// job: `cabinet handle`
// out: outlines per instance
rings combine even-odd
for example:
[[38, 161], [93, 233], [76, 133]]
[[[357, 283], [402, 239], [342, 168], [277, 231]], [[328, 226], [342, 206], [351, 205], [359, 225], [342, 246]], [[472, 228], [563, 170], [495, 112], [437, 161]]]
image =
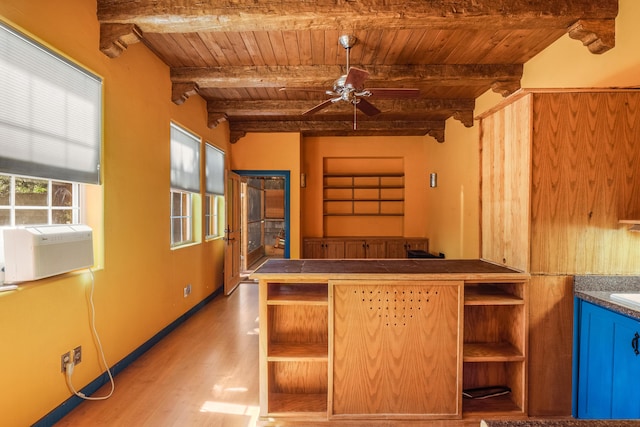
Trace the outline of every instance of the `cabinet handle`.
[[634, 350], [635, 355], [638, 356], [640, 353], [639, 345], [640, 335], [638, 332], [636, 332], [631, 342], [632, 347]]

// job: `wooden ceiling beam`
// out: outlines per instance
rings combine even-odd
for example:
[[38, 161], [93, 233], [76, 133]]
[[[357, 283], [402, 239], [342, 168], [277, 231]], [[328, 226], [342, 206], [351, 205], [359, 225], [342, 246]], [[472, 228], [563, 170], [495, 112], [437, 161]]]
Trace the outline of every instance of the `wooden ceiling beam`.
[[253, 0], [212, 0], [205, 2], [189, 2], [170, 0], [99, 0], [97, 10], [98, 19], [101, 23], [136, 24], [143, 32], [172, 33], [177, 32], [254, 31], [319, 30], [340, 29], [351, 31], [366, 28], [384, 28], [405, 29], [429, 27], [436, 29], [465, 28], [470, 29], [503, 28], [567, 28], [579, 19], [615, 19], [618, 12], [618, 0], [536, 0], [513, 0], [506, 2], [502, 0], [440, 0], [436, 1], [410, 0], [391, 2], [387, 0], [335, 0], [320, 2], [301, 2], [297, 0], [281, 0], [277, 2], [257, 2]]
[[[200, 88], [212, 88], [283, 87], [287, 88], [302, 87], [306, 88], [331, 89], [336, 78], [346, 73], [345, 67], [340, 65], [317, 65], [315, 66], [245, 66], [198, 68], [187, 67], [171, 69], [171, 79], [172, 83], [195, 83]], [[524, 67], [519, 64], [455, 64], [453, 65], [368, 65], [360, 66], [369, 72], [367, 87], [394, 87], [398, 85], [426, 84], [435, 83], [439, 86], [486, 83], [491, 84], [502, 81], [520, 81]]]
[[353, 121], [324, 121], [320, 120], [312, 121], [291, 120], [289, 121], [230, 121], [229, 125], [231, 136], [231, 142], [234, 143], [247, 133], [264, 133], [297, 132], [305, 135], [322, 136], [351, 136], [390, 135], [415, 135], [431, 135], [439, 142], [444, 142], [445, 121], [405, 121], [401, 120], [395, 121], [365, 120], [357, 121], [355, 131]]
[[[223, 118], [233, 121], [272, 120], [303, 120], [302, 113], [314, 105], [314, 101], [294, 100], [296, 101], [279, 100], [275, 101], [207, 101], [207, 108], [210, 128], [216, 127]], [[393, 120], [399, 117], [410, 118], [445, 120], [452, 117], [467, 127], [473, 126], [473, 114], [475, 103], [475, 99], [421, 99], [399, 100], [379, 100], [371, 101], [382, 111], [381, 115], [376, 116], [376, 120]], [[351, 120], [353, 113], [353, 107], [349, 104], [342, 102], [332, 105], [322, 112], [306, 119], [309, 120]]]

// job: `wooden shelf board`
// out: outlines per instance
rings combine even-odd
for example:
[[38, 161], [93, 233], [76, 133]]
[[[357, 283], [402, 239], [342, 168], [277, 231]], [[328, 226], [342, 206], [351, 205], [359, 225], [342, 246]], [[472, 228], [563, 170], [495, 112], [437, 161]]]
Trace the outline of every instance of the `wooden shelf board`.
[[322, 284], [275, 284], [269, 283], [268, 288], [267, 305], [328, 305], [328, 286], [326, 283]]
[[388, 199], [371, 198], [353, 199], [331, 199], [327, 198], [322, 200], [325, 202], [346, 202], [350, 203], [371, 202], [381, 203], [390, 202], [404, 202], [404, 198]]
[[464, 362], [489, 362], [512, 361], [516, 362], [524, 360], [524, 355], [516, 347], [509, 343], [502, 342], [500, 343], [464, 343], [463, 346], [464, 350], [463, 359]]
[[326, 343], [270, 343], [267, 357], [268, 361], [311, 361], [326, 362], [328, 359], [328, 344]]
[[473, 286], [465, 286], [464, 303], [466, 305], [519, 305], [524, 304], [524, 300], [516, 295], [510, 294], [502, 290], [495, 286], [490, 286], [477, 285]]
[[511, 395], [504, 395], [481, 399], [463, 399], [463, 417], [474, 416], [480, 415], [484, 417], [511, 415], [524, 415], [524, 411], [516, 404], [511, 399]]
[[396, 173], [390, 172], [392, 173], [326, 173], [322, 175], [326, 178], [361, 178], [366, 177], [370, 178], [387, 177], [404, 177], [404, 173]]
[[325, 213], [322, 215], [327, 216], [370, 216], [374, 217], [387, 216], [404, 216], [404, 213], [368, 213], [357, 214], [347, 213]]
[[327, 189], [403, 189], [406, 187], [403, 185], [327, 185], [322, 188]]
[[268, 401], [269, 414], [275, 416], [279, 413], [286, 414], [286, 416], [294, 416], [298, 414], [312, 415], [312, 413], [317, 413], [317, 415], [327, 415], [327, 393], [310, 394], [274, 393], [269, 393]]

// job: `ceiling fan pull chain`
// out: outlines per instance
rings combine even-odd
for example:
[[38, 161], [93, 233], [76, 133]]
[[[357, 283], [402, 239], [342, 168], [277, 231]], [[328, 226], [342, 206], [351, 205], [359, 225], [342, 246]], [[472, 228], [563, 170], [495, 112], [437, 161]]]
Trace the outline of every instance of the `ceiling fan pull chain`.
[[354, 131], [357, 130], [357, 113], [356, 104], [354, 101], [353, 106], [354, 106], [353, 111], [353, 129]]

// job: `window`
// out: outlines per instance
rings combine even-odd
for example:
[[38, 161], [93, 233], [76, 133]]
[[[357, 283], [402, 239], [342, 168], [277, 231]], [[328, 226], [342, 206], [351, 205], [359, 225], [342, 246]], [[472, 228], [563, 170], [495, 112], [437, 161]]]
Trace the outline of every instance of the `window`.
[[206, 238], [210, 239], [222, 236], [222, 232], [223, 226], [221, 225], [222, 217], [219, 213], [223, 208], [223, 204], [224, 200], [222, 196], [206, 194], [205, 211], [205, 232]]
[[205, 236], [208, 238], [214, 238], [222, 235], [222, 216], [218, 213], [223, 210], [224, 194], [224, 165], [225, 161], [224, 152], [207, 143], [205, 144], [206, 166], [206, 179], [205, 222]]
[[100, 160], [102, 125], [102, 82], [100, 78], [0, 22], [0, 171], [8, 174], [41, 177], [63, 181], [100, 184]]
[[0, 21], [0, 226], [68, 224], [81, 222], [81, 196], [85, 190], [83, 184], [99, 184], [102, 129], [102, 79]]
[[59, 224], [75, 224], [80, 222], [80, 184], [0, 174], [0, 226]]
[[171, 245], [173, 247], [195, 242], [194, 226], [194, 207], [200, 191], [200, 138], [178, 125], [171, 123], [170, 139], [171, 173]]
[[187, 192], [171, 190], [171, 242], [172, 246], [177, 246], [193, 242], [193, 205], [192, 194]]

